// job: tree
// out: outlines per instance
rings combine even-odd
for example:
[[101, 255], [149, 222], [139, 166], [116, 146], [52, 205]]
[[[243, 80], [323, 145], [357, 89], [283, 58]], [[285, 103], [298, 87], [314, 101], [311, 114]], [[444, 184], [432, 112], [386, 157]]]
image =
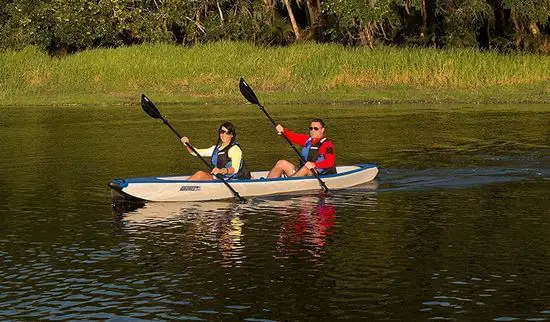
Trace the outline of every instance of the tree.
[[350, 34], [352, 39], [361, 45], [373, 47], [376, 37], [380, 35], [386, 37], [385, 24], [397, 23], [397, 16], [396, 11], [392, 8], [397, 0], [348, 0], [344, 1], [336, 0], [328, 0], [324, 2], [324, 12], [335, 15], [344, 31]]
[[291, 5], [290, 0], [283, 0], [284, 3], [288, 13], [291, 24], [292, 25], [295, 36], [295, 39], [298, 40], [300, 39], [300, 34], [299, 30], [294, 14], [292, 10], [292, 6]]
[[492, 9], [490, 5], [484, 0], [443, 0], [438, 3], [436, 10], [438, 18], [442, 23], [440, 43], [447, 47], [478, 47], [478, 34], [483, 25], [488, 21], [494, 21]]
[[549, 23], [550, 13], [550, 0], [503, 0], [504, 6], [509, 9], [511, 12], [510, 18], [513, 24], [515, 32], [514, 38], [514, 42], [516, 49], [529, 49], [529, 47], [540, 46], [539, 41], [541, 41], [541, 34], [539, 26], [543, 26]]

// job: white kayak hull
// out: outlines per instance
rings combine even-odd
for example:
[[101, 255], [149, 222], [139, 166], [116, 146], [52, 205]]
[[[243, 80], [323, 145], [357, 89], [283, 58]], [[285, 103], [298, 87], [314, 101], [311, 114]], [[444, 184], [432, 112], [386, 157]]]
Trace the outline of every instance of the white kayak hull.
[[[224, 183], [218, 180], [206, 181], [188, 181], [189, 176], [171, 176], [169, 177], [155, 177], [120, 179], [114, 179], [109, 183], [109, 187], [119, 194], [148, 201], [157, 201], [161, 202], [174, 201], [197, 201], [218, 200], [234, 198], [233, 194]], [[319, 182], [316, 177], [294, 177], [265, 179], [268, 171], [252, 172], [252, 180], [229, 180], [228, 184], [244, 198], [250, 197], [301, 192], [321, 189]], [[371, 164], [360, 164], [353, 166], [337, 166], [337, 174], [321, 176], [329, 190], [341, 189], [363, 184], [374, 180], [378, 172], [378, 168]]]

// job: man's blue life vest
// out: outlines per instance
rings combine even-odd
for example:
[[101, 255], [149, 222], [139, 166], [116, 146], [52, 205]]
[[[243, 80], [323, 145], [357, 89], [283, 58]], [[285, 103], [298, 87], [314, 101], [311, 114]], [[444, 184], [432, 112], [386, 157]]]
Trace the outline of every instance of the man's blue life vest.
[[[326, 136], [316, 143], [317, 144], [312, 145], [312, 139], [310, 136], [306, 142], [302, 149], [301, 154], [303, 158], [307, 161], [316, 162], [324, 160], [324, 155], [319, 155], [319, 150], [323, 143], [327, 141]], [[334, 165], [330, 168], [316, 168], [320, 174], [336, 174], [336, 169]], [[301, 160], [301, 166], [305, 165]]]

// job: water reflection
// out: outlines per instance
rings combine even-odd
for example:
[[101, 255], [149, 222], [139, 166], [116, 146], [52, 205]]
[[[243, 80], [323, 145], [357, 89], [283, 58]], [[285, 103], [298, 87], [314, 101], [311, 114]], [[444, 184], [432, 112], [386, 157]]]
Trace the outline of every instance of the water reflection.
[[246, 258], [244, 240], [246, 232], [245, 226], [250, 217], [264, 226], [277, 221], [278, 229], [270, 230], [278, 232], [274, 243], [276, 250], [283, 257], [305, 247], [316, 256], [320, 255], [335, 220], [336, 207], [323, 194], [297, 197], [280, 197], [269, 199], [254, 199], [245, 204], [230, 202], [172, 203], [149, 203], [139, 206], [133, 205], [117, 206], [115, 213], [115, 222], [124, 233], [134, 236], [133, 241], [138, 244], [145, 234], [148, 239], [155, 238], [157, 244], [173, 244], [196, 253], [206, 253], [215, 248], [221, 256], [219, 260], [222, 267], [239, 267]]
[[308, 250], [315, 256], [320, 256], [323, 252], [323, 247], [327, 244], [326, 238], [333, 233], [332, 228], [335, 223], [335, 218], [336, 208], [326, 196], [323, 195], [319, 196], [310, 196], [289, 200], [286, 215], [281, 218], [282, 222], [277, 242], [277, 248], [280, 253], [285, 254], [291, 253], [293, 249], [300, 248], [300, 245], [306, 245]]
[[198, 202], [196, 203], [156, 203], [121, 205], [116, 205], [114, 209], [118, 226], [128, 233], [135, 234], [154, 234], [162, 228], [162, 235], [158, 243], [169, 244], [177, 244], [193, 250], [218, 249], [222, 257], [221, 266], [239, 266], [244, 258], [242, 240], [242, 228], [246, 221], [242, 212], [244, 208], [242, 204], [230, 202]]
[[[326, 250], [327, 238], [334, 233], [337, 209], [370, 205], [364, 198], [378, 187], [378, 181], [355, 188], [329, 194], [300, 195], [250, 199], [247, 203], [243, 204], [230, 201], [132, 204], [114, 204], [115, 222], [121, 234], [129, 235], [131, 241], [139, 245], [144, 238], [160, 246], [177, 247], [181, 256], [188, 258], [200, 253], [210, 253], [215, 249], [220, 257], [211, 255], [214, 262], [219, 262], [222, 267], [240, 267], [248, 256], [254, 256], [257, 249], [270, 249], [274, 258], [285, 258], [298, 253], [319, 258]], [[272, 239], [271, 247], [267, 244], [254, 246], [258, 239]], [[253, 230], [247, 230], [247, 224], [253, 220]], [[266, 231], [268, 235], [259, 236], [257, 231]], [[250, 244], [245, 253], [246, 236]], [[139, 253], [131, 256], [140, 257]], [[133, 247], [133, 251], [141, 249]]]

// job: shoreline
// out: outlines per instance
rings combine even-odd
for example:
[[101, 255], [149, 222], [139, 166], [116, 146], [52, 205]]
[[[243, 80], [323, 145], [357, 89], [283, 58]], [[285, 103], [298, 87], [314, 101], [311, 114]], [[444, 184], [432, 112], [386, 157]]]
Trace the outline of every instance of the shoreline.
[[[350, 98], [340, 98], [328, 99], [308, 97], [285, 99], [280, 99], [260, 92], [256, 92], [263, 105], [320, 105], [324, 106], [347, 105], [363, 105], [367, 106], [412, 104], [447, 105], [465, 104], [476, 105], [499, 105], [514, 104], [518, 105], [545, 104], [550, 104], [550, 93], [541, 93], [535, 96], [521, 96], [512, 94], [506, 95], [472, 98], [474, 99], [454, 98], [438, 98], [432, 99], [412, 98], [408, 99], [404, 97], [414, 95], [414, 90], [407, 95], [402, 93], [403, 98], [376, 99], [372, 98], [365, 99], [351, 98], [354, 94], [349, 94]], [[49, 98], [40, 96], [10, 101], [8, 105], [5, 99], [0, 99], [0, 107], [15, 107], [22, 106], [45, 107], [86, 106], [92, 105], [113, 106], [136, 106], [140, 104], [140, 97], [142, 93], [136, 93], [134, 99], [129, 98], [122, 100], [117, 96], [101, 95], [95, 95], [89, 98], [82, 96], [75, 100], [69, 101], [60, 94], [47, 103], [43, 103]], [[154, 93], [144, 93], [157, 104], [168, 106], [180, 105], [199, 106], [213, 105], [224, 106], [243, 105], [250, 104], [242, 97], [210, 100], [206, 99], [195, 100], [186, 96], [174, 95], [158, 95]], [[468, 92], [460, 94], [466, 96], [474, 94]], [[373, 96], [377, 96], [375, 92], [371, 92]], [[285, 93], [278, 93], [278, 95], [285, 95]]]

